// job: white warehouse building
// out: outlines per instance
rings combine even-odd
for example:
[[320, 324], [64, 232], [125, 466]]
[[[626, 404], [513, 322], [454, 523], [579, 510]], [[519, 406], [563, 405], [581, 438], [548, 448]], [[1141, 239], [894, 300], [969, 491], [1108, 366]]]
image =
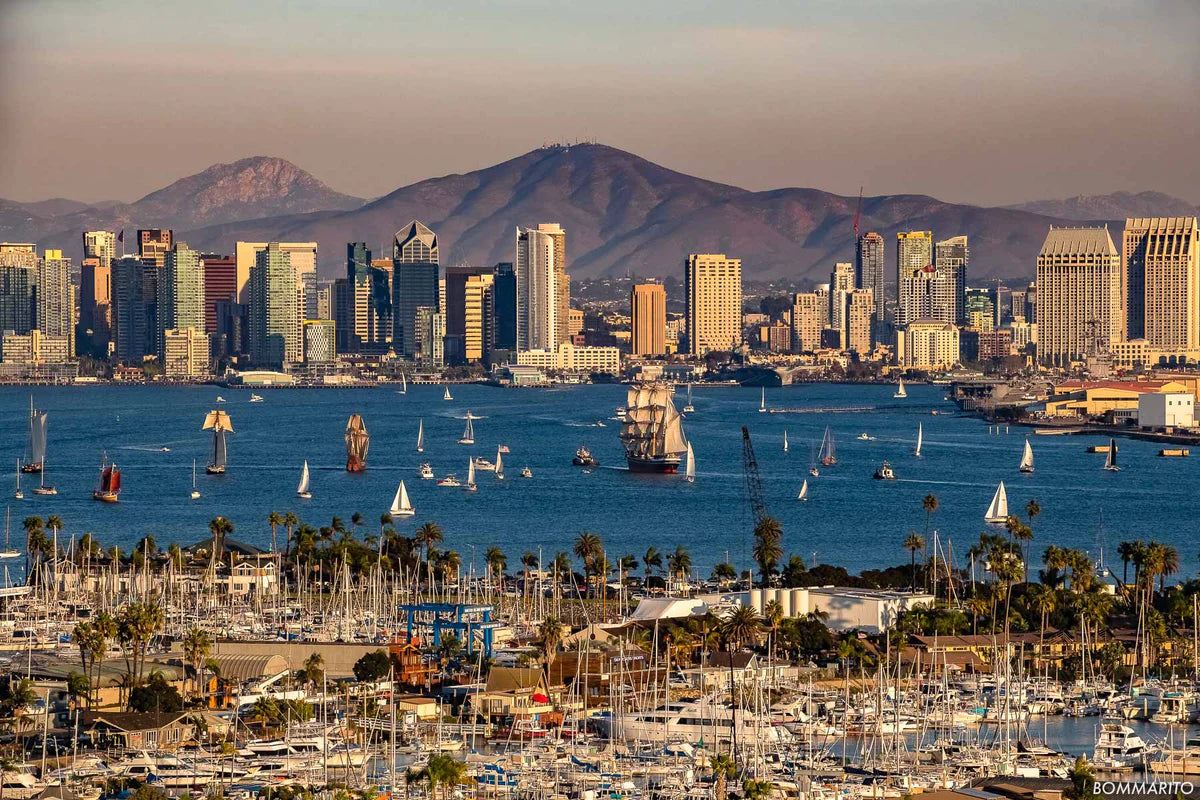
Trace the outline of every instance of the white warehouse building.
[[1194, 396], [1189, 392], [1147, 392], [1139, 395], [1137, 411], [1139, 427], [1153, 429], [1191, 427], [1195, 424]]

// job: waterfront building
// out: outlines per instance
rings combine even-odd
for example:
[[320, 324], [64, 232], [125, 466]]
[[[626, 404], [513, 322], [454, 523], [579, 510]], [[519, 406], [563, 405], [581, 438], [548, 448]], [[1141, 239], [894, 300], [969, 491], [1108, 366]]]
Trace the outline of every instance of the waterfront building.
[[4, 330], [0, 339], [0, 360], [6, 363], [27, 365], [46, 364], [61, 364], [69, 361], [73, 352], [70, 338], [64, 335], [47, 335], [38, 329], [34, 329], [22, 334]]
[[1196, 350], [1200, 345], [1200, 231], [1197, 226], [1197, 217], [1131, 218], [1126, 220], [1123, 237], [1122, 264], [1122, 285], [1125, 295], [1126, 321], [1123, 338], [1130, 339], [1145, 338], [1151, 348], [1169, 351]]
[[855, 269], [852, 263], [837, 263], [830, 277], [830, 299], [829, 326], [845, 331], [846, 326], [846, 300], [849, 293], [855, 289]]
[[304, 360], [307, 364], [320, 363], [326, 363], [334, 361], [337, 355], [336, 346], [336, 325], [333, 320], [325, 319], [306, 320], [303, 324]]
[[[421, 222], [414, 220], [395, 234], [393, 240], [392, 308], [393, 312], [392, 333], [393, 348], [398, 355], [418, 357], [431, 335], [431, 329], [425, 328], [418, 334], [418, 308], [430, 308], [441, 316], [441, 334], [437, 338], [437, 359], [439, 364], [443, 361], [442, 345], [445, 325], [439, 277], [439, 246], [436, 234]], [[427, 355], [423, 360], [429, 363]]]
[[[493, 267], [467, 266], [452, 266], [446, 268], [444, 282], [445, 288], [446, 340], [445, 342], [447, 363], [461, 363], [465, 361], [477, 360], [483, 356], [478, 355], [473, 359], [466, 352], [467, 285], [470, 280], [482, 276], [488, 276], [489, 287], [494, 275]], [[481, 352], [481, 345], [471, 349], [476, 353]], [[478, 295], [479, 287], [478, 282], [473, 291]]]
[[875, 307], [873, 292], [869, 289], [856, 289], [844, 295], [844, 333], [843, 340], [844, 348], [861, 356], [869, 354], [873, 345], [873, 323]]
[[145, 262], [160, 270], [165, 265], [166, 255], [173, 246], [173, 231], [168, 229], [140, 229], [137, 231], [139, 250], [139, 257]]
[[1131, 415], [1136, 413], [1141, 395], [1149, 393], [1178, 393], [1188, 391], [1185, 384], [1173, 381], [1143, 381], [1101, 380], [1097, 381], [1067, 380], [1051, 387], [1050, 395], [1045, 402], [1045, 414], [1050, 417], [1100, 417], [1104, 415]]
[[932, 231], [898, 232], [896, 260], [898, 294], [895, 323], [899, 328], [916, 319], [929, 318], [932, 313], [931, 282], [936, 275], [933, 259]]
[[[469, 276], [463, 288], [463, 330], [459, 346], [460, 357], [468, 363], [485, 360], [493, 347], [492, 335], [494, 327], [489, 317], [493, 306], [492, 295], [495, 277], [491, 271], [485, 273]], [[447, 314], [447, 326], [450, 318]]]
[[188, 247], [185, 242], [176, 242], [168, 253], [158, 281], [156, 341], [158, 355], [165, 365], [165, 335], [167, 330], [182, 331], [190, 329], [202, 334], [206, 332], [205, 285], [204, 263], [198, 252]]
[[896, 333], [896, 351], [898, 363], [904, 367], [932, 371], [951, 369], [960, 362], [960, 333], [958, 328], [952, 324], [926, 318], [912, 321]]
[[210, 341], [206, 333], [193, 327], [162, 330], [162, 349], [161, 362], [164, 376], [172, 378], [198, 378], [210, 375]]
[[1196, 424], [1195, 411], [1195, 396], [1189, 391], [1162, 391], [1150, 393], [1145, 393], [1138, 396], [1137, 409], [1138, 426], [1145, 429], [1190, 428]]
[[1123, 321], [1120, 256], [1106, 227], [1066, 227], [1050, 229], [1037, 259], [1038, 323], [1038, 357], [1041, 362], [1054, 366], [1065, 367], [1093, 352], [1108, 350], [1110, 342], [1121, 337]]
[[0, 331], [11, 331], [21, 335], [28, 334], [33, 326], [34, 282], [36, 278], [36, 271], [27, 267], [0, 265]]
[[290, 263], [291, 253], [281, 248], [279, 244], [272, 242], [264, 249], [257, 252], [255, 266], [251, 271], [248, 286], [249, 353], [255, 366], [279, 369], [286, 364], [298, 362], [302, 359], [302, 344], [297, 305], [298, 296], [296, 274]]
[[685, 286], [688, 352], [694, 356], [702, 356], [710, 351], [735, 351], [741, 342], [742, 332], [742, 289], [741, 260], [721, 254], [689, 254], [685, 261]]
[[74, 294], [70, 279], [70, 259], [64, 257], [61, 250], [47, 249], [38, 263], [35, 292], [35, 314], [34, 325], [46, 337], [63, 336], [68, 338], [71, 353], [74, 353]]
[[217, 318], [216, 303], [220, 300], [237, 302], [237, 268], [236, 257], [217, 254], [202, 254], [200, 258], [203, 272], [203, 280], [205, 332], [212, 334], [217, 330]]
[[152, 352], [150, 345], [151, 321], [144, 294], [145, 263], [140, 257], [129, 256], [118, 259], [114, 264], [112, 278], [113, 283], [114, 351], [118, 361], [140, 365], [144, 356]]
[[553, 349], [558, 343], [569, 341], [569, 292], [568, 277], [565, 270], [565, 231], [556, 223], [543, 223], [534, 228], [517, 228], [514, 266], [517, 284], [517, 349]]
[[445, 331], [445, 316], [436, 306], [419, 306], [415, 309], [413, 331], [416, 346], [413, 356], [422, 365], [430, 367], [440, 367], [445, 365], [444, 347]]
[[630, 297], [631, 333], [631, 354], [637, 356], [666, 355], [666, 294], [664, 285], [656, 283], [635, 284], [632, 288]]
[[859, 236], [856, 245], [855, 274], [856, 283], [855, 288], [871, 290], [876, 301], [874, 314], [875, 326], [878, 327], [885, 321], [884, 286], [885, 265], [884, 238], [877, 232], [868, 232]]
[[560, 345], [555, 350], [545, 349], [519, 351], [517, 355], [517, 365], [535, 367], [543, 370], [566, 372], [620, 374], [620, 351], [618, 347], [604, 346], [576, 346], [568, 342]]
[[965, 318], [964, 303], [969, 256], [968, 237], [961, 235], [936, 243], [934, 253], [934, 262], [935, 274], [931, 284], [930, 317], [942, 321], [961, 325]]

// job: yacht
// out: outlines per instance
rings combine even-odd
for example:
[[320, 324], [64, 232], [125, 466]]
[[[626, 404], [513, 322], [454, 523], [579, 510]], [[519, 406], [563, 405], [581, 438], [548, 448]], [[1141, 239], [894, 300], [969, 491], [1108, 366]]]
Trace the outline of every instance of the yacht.
[[432, 480], [435, 476], [431, 466], [428, 462], [425, 462], [420, 465], [420, 477], [424, 480]]
[[532, 472], [528, 466], [522, 467], [521, 474], [521, 478], [532, 478], [533, 475]]
[[2, 771], [0, 775], [0, 782], [5, 797], [14, 800], [29, 800], [39, 795], [46, 789], [46, 785], [42, 783], [33, 775], [24, 772]]
[[593, 457], [587, 447], [581, 445], [577, 450], [572, 460], [572, 464], [576, 466], [591, 467], [600, 466], [599, 461]]
[[474, 460], [474, 465], [475, 469], [480, 471], [495, 472], [496, 470], [496, 464], [483, 457], [476, 457]]
[[[612, 739], [640, 742], [682, 741], [690, 744], [709, 743], [713, 745], [730, 742], [735, 729], [733, 708], [728, 705], [708, 700], [669, 702], [653, 710], [643, 711], [619, 712], [597, 719], [601, 728]], [[773, 726], [769, 719], [761, 718], [752, 712], [742, 709], [736, 715], [736, 736], [740, 746], [777, 745], [791, 736], [782, 726]]]
[[1102, 723], [1094, 751], [1093, 762], [1097, 768], [1114, 771], [1130, 771], [1136, 768], [1141, 768], [1152, 751], [1141, 737], [1137, 735], [1133, 728], [1119, 723]]
[[873, 478], [879, 480], [895, 480], [896, 476], [888, 461], [884, 461], [882, 465], [873, 473]]
[[451, 487], [457, 487], [461, 486], [461, 483], [453, 472], [436, 481], [438, 486]]
[[253, 403], [257, 403], [264, 402], [264, 398], [257, 394], [251, 394], [249, 402]]

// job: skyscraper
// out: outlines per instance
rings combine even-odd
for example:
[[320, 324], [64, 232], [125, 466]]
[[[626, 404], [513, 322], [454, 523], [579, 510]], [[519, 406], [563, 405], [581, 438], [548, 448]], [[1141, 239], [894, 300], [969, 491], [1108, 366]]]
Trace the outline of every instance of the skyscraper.
[[237, 272], [236, 257], [216, 254], [203, 254], [201, 258], [204, 284], [205, 332], [211, 336], [217, 332], [218, 328], [216, 304], [220, 300], [236, 302], [237, 294]]
[[936, 244], [934, 261], [935, 275], [931, 289], [931, 301], [930, 316], [940, 321], [956, 324], [963, 322], [965, 318], [964, 300], [969, 256], [968, 240], [966, 236], [956, 236]]
[[36, 275], [34, 271], [24, 267], [0, 265], [0, 333], [10, 330], [20, 335], [28, 334], [32, 328], [33, 310], [33, 281]]
[[559, 226], [542, 224], [535, 229], [517, 227], [515, 266], [517, 282], [517, 350], [522, 351], [542, 349], [552, 350], [567, 337], [567, 309], [561, 303], [562, 295], [560, 283], [561, 266], [557, 263], [565, 235]]
[[493, 337], [494, 349], [515, 351], [517, 346], [517, 282], [514, 267], [511, 262], [499, 262], [494, 269], [495, 274], [492, 297], [493, 309], [491, 315], [494, 330]]
[[[439, 250], [437, 236], [422, 223], [415, 220], [396, 233], [393, 240], [393, 260], [392, 297], [393, 321], [392, 329], [393, 347], [397, 354], [412, 357], [417, 354], [418, 346], [415, 328], [418, 308], [424, 306], [439, 310]], [[444, 316], [441, 323], [444, 337]]]
[[[458, 363], [483, 358], [480, 354], [473, 359], [465, 353], [466, 319], [466, 288], [471, 279], [481, 276], [489, 276], [489, 283], [494, 274], [494, 268], [473, 266], [449, 266], [445, 271], [446, 359], [448, 363]], [[479, 352], [481, 348], [475, 347], [472, 352]]]
[[796, 353], [812, 352], [821, 346], [822, 332], [826, 325], [828, 317], [828, 306], [826, 298], [816, 293], [794, 293], [792, 303], [792, 351]]
[[80, 351], [97, 358], [106, 358], [111, 337], [112, 313], [112, 259], [105, 260], [102, 256], [84, 257], [81, 267], [80, 283], [79, 324]]
[[916, 231], [912, 232], [901, 232], [897, 234], [897, 275], [898, 297], [895, 320], [897, 327], [901, 327], [916, 319], [930, 317], [932, 308], [930, 283], [936, 275], [933, 262], [932, 231]]
[[143, 279], [145, 274], [145, 264], [140, 257], [128, 256], [117, 259], [113, 267], [113, 328], [115, 352], [118, 361], [140, 365], [143, 358], [149, 351], [148, 344], [147, 314], [144, 299]]
[[855, 289], [855, 270], [854, 265], [847, 263], [837, 263], [831, 275], [830, 282], [830, 326], [844, 332], [846, 328], [845, 310], [847, 296]]
[[631, 313], [631, 353], [636, 356], [641, 355], [666, 355], [666, 293], [663, 284], [637, 284], [633, 286], [630, 299]]
[[[384, 353], [392, 341], [393, 322], [392, 317], [391, 280], [393, 265], [389, 259], [372, 259], [371, 251], [364, 242], [347, 243], [346, 277], [335, 282], [333, 292], [334, 314], [337, 350], [342, 353]], [[315, 309], [308, 309], [309, 318], [321, 318]]]
[[109, 231], [86, 231], [82, 234], [83, 240], [83, 258], [99, 258], [99, 266], [108, 268], [116, 258], [116, 237], [114, 233]]
[[74, 354], [74, 315], [73, 288], [70, 283], [70, 259], [64, 257], [61, 250], [46, 250], [38, 266], [35, 292], [36, 298], [35, 326], [45, 336], [68, 336], [71, 354]]
[[248, 287], [249, 295], [249, 350], [252, 361], [260, 367], [281, 368], [284, 364], [300, 361], [303, 355], [300, 322], [297, 311], [297, 285], [296, 274], [290, 262], [291, 253], [281, 249], [279, 243], [271, 242], [266, 249], [257, 253], [255, 266], [251, 271]]
[[1126, 322], [1124, 339], [1145, 338], [1150, 347], [1162, 350], [1194, 350], [1200, 347], [1200, 237], [1196, 217], [1127, 219], [1124, 227], [1122, 261], [1122, 285], [1125, 296]]
[[[303, 292], [305, 286], [315, 283], [318, 266], [318, 246], [317, 242], [277, 242], [279, 249], [289, 254], [289, 260], [297, 278], [298, 291]], [[235, 256], [237, 267], [237, 281], [238, 303], [247, 304], [246, 291], [251, 271], [256, 263], [258, 252], [266, 250], [268, 242], [254, 242], [238, 241], [235, 246]], [[297, 307], [300, 312], [304, 313], [303, 298]]]
[[166, 350], [165, 335], [167, 329], [182, 332], [190, 329], [199, 334], [205, 333], [205, 279], [203, 262], [198, 252], [188, 247], [185, 242], [176, 242], [167, 254], [157, 287], [157, 311], [156, 344], [159, 357], [165, 362]]
[[570, 308], [570, 280], [566, 270], [565, 231], [558, 223], [542, 223], [537, 226], [537, 230], [550, 238], [554, 245], [553, 266], [556, 328], [554, 334], [554, 342], [557, 344], [571, 340], [571, 335], [567, 326]]
[[[463, 327], [458, 346], [461, 350], [460, 358], [467, 362], [481, 361], [486, 358], [492, 347], [492, 338], [493, 326], [489, 316], [493, 307], [492, 295], [495, 277], [490, 270], [485, 273], [468, 276], [463, 288]], [[449, 314], [447, 313], [446, 323], [449, 328]], [[449, 286], [447, 297], [449, 305]]]
[[873, 293], [868, 289], [855, 289], [844, 296], [845, 307], [844, 316], [845, 321], [843, 341], [846, 349], [865, 356], [871, 351], [873, 342], [872, 336], [874, 305]]
[[875, 309], [874, 316], [876, 323], [883, 323], [885, 319], [884, 288], [885, 261], [883, 236], [875, 232], [867, 232], [859, 237], [857, 242], [855, 267], [856, 275], [856, 288], [871, 290], [875, 301]]
[[164, 266], [166, 255], [173, 245], [173, 231], [162, 229], [138, 229], [139, 255], [145, 262], [152, 262], [154, 266], [160, 269]]
[[741, 259], [727, 258], [725, 254], [689, 254], [685, 261], [685, 288], [688, 344], [691, 355], [701, 356], [710, 351], [731, 351], [738, 347], [742, 339], [741, 311], [742, 299]]
[[1121, 258], [1106, 228], [1050, 228], [1037, 259], [1037, 279], [1038, 357], [1043, 363], [1065, 367], [1072, 361], [1081, 360], [1094, 349], [1106, 353], [1108, 344], [1122, 332]]

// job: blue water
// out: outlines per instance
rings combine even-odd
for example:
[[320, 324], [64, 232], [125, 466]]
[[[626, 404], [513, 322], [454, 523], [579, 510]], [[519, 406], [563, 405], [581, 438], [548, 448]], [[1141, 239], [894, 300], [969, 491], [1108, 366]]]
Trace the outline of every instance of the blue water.
[[[889, 386], [808, 384], [767, 390], [767, 405], [778, 408], [871, 408], [843, 413], [760, 414], [758, 389], [698, 388], [684, 429], [695, 447], [699, 476], [691, 486], [679, 476], [647, 476], [626, 472], [612, 414], [625, 401], [624, 386], [510, 390], [481, 386], [454, 387], [454, 401], [444, 402], [441, 386], [411, 386], [403, 397], [390, 388], [261, 391], [266, 402], [249, 404], [249, 392], [211, 387], [75, 387], [34, 389], [35, 403], [49, 412], [48, 480], [60, 489], [57, 497], [35, 497], [25, 475], [26, 500], [10, 500], [15, 531], [28, 514], [61, 516], [66, 537], [90, 532], [106, 546], [129, 547], [148, 532], [161, 544], [203, 540], [209, 519], [222, 514], [235, 524], [234, 538], [269, 545], [268, 512], [290, 510], [315, 527], [362, 511], [368, 532], [377, 528], [402, 477], [418, 514], [397, 524], [404, 533], [431, 519], [443, 526], [446, 546], [479, 565], [485, 548], [498, 543], [514, 562], [523, 551], [566, 552], [580, 531], [599, 533], [611, 555], [687, 547], [700, 573], [727, 557], [747, 565], [750, 517], [743, 490], [741, 425], [750, 426], [770, 513], [783, 521], [786, 552], [856, 570], [909, 562], [901, 543], [908, 533], [926, 528], [921, 498], [933, 492], [941, 503], [931, 522], [959, 559], [985, 526], [982, 517], [999, 480], [1005, 480], [1013, 512], [1036, 496], [1044, 510], [1034, 524], [1036, 561], [1048, 543], [1105, 551], [1111, 564], [1122, 538], [1156, 538], [1178, 546], [1186, 575], [1197, 568], [1192, 523], [1200, 509], [1193, 460], [1157, 458], [1155, 443], [1120, 441], [1121, 473], [1104, 472], [1101, 457], [1084, 451], [1100, 437], [1032, 436], [1037, 472], [1022, 476], [1017, 470], [1025, 429], [990, 436], [986, 423], [958, 414], [937, 386], [911, 386], [908, 398], [896, 401]], [[495, 457], [498, 444], [508, 444], [505, 481], [481, 472], [477, 494], [418, 479], [418, 464], [428, 459], [439, 477], [452, 470], [464, 480], [469, 456]], [[0, 409], [8, 423], [0, 434], [0, 454], [12, 470], [25, 445], [29, 390], [0, 388]], [[203, 467], [211, 440], [199, 427], [221, 393], [236, 432], [229, 440], [229, 470], [225, 476], [204, 476]], [[361, 412], [372, 436], [366, 474], [346, 474], [343, 435], [347, 417]], [[91, 500], [102, 450], [124, 471], [121, 503], [107, 506]], [[825, 425], [836, 433], [839, 463], [813, 479], [806, 472]], [[604, 465], [588, 475], [569, 464], [573, 451], [585, 443]], [[299, 501], [294, 492], [304, 458], [312, 471], [312, 501]], [[457, 445], [468, 409], [477, 416], [475, 447]], [[873, 481], [870, 475], [883, 459], [891, 460], [899, 481]], [[189, 500], [192, 460], [199, 461], [201, 499]], [[925, 424], [924, 458], [911, 455], [919, 422]], [[419, 419], [425, 422], [426, 453], [414, 452]], [[803, 479], [809, 478], [810, 501], [799, 503], [794, 497]], [[5, 498], [11, 498], [13, 475], [0, 473]], [[532, 480], [518, 477], [524, 464], [534, 470]], [[791, 452], [781, 450], [786, 429]], [[864, 430], [876, 440], [856, 440]]]

